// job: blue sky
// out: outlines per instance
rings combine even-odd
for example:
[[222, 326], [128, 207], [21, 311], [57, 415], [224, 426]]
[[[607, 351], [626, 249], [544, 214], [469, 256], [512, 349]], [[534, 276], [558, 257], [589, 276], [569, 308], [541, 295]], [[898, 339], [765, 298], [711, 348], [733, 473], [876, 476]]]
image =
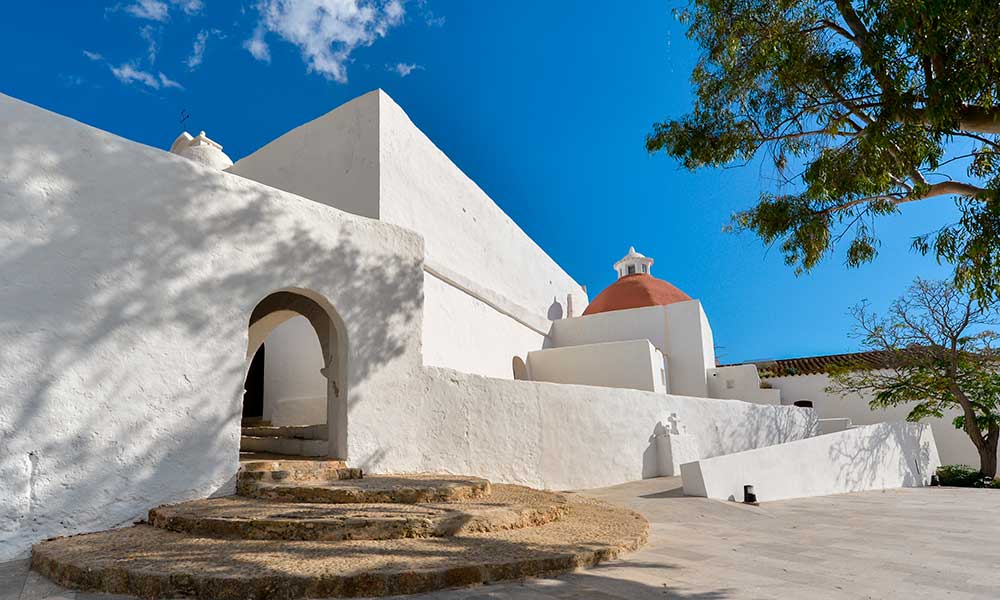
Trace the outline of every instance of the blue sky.
[[[755, 237], [722, 232], [732, 212], [751, 205], [762, 190], [775, 190], [775, 172], [762, 164], [689, 173], [665, 155], [648, 156], [642, 144], [652, 122], [685, 113], [692, 99], [688, 76], [698, 53], [670, 12], [677, 2], [503, 2], [390, 0], [365, 7], [362, 0], [89, 0], [81, 2], [9, 4], [0, 25], [0, 91], [140, 142], [165, 149], [181, 130], [180, 111], [190, 115], [183, 129], [205, 130], [236, 160], [288, 130], [374, 88], [384, 88], [428, 136], [593, 296], [615, 280], [612, 265], [632, 245], [656, 260], [652, 271], [702, 301], [713, 325], [718, 354], [724, 362], [852, 351], [847, 308], [864, 298], [883, 309], [916, 276], [945, 277], [947, 270], [909, 250], [911, 236], [933, 230], [956, 212], [948, 199], [916, 203], [877, 224], [883, 243], [876, 263], [859, 269], [846, 269], [840, 250], [811, 274], [796, 277], [777, 249], [768, 249]], [[319, 6], [329, 8], [320, 27], [302, 27]]]

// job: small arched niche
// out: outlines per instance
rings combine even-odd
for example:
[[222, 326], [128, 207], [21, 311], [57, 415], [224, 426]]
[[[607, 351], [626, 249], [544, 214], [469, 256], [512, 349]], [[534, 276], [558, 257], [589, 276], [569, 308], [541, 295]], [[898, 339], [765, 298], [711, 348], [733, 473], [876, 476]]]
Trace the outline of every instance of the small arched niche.
[[[271, 334], [292, 320], [301, 316], [315, 335], [315, 341], [301, 336], [301, 345], [314, 347], [318, 343], [321, 360], [315, 362], [325, 383], [325, 422], [308, 425], [326, 425], [328, 442], [326, 456], [341, 459], [347, 459], [347, 346], [346, 331], [338, 314], [331, 304], [318, 293], [300, 288], [289, 288], [271, 293], [260, 301], [251, 312], [248, 325], [248, 345], [246, 358], [248, 369]], [[275, 356], [276, 344], [268, 343], [267, 361]]]
[[523, 359], [518, 356], [513, 356], [512, 362], [513, 376], [515, 380], [529, 380], [527, 367]]

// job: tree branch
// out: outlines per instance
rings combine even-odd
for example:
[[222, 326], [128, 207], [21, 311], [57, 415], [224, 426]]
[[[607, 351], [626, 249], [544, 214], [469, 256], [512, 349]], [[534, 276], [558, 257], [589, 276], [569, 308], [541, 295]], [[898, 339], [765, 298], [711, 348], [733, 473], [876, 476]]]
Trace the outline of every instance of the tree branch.
[[815, 215], [827, 215], [842, 211], [858, 205], [878, 200], [888, 200], [898, 205], [945, 195], [958, 195], [974, 197], [987, 190], [967, 183], [954, 181], [946, 181], [928, 185], [922, 189], [926, 190], [921, 194], [884, 194], [862, 197], [820, 211], [816, 211]]

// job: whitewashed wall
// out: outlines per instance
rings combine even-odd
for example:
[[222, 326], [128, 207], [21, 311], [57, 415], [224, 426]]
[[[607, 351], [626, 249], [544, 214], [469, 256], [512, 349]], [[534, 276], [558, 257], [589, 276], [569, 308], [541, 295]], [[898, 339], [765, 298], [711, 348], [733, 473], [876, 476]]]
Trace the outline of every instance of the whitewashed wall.
[[706, 369], [715, 368], [714, 345], [711, 330], [701, 304], [697, 299], [668, 305], [613, 311], [553, 322], [550, 337], [552, 347], [564, 347], [605, 342], [647, 339], [666, 357], [671, 393], [702, 397], [708, 396]]
[[665, 307], [661, 306], [648, 307], [607, 312], [556, 321], [552, 323], [550, 336], [551, 347], [563, 347], [608, 342], [647, 339], [656, 347], [662, 350], [667, 348], [667, 319]]
[[325, 423], [327, 419], [327, 381], [320, 371], [324, 366], [322, 351], [317, 335], [308, 320], [301, 316], [296, 316], [277, 326], [266, 339], [265, 344], [263, 417], [277, 426], [309, 425]]
[[379, 218], [379, 117], [377, 109], [377, 94], [373, 92], [345, 104], [280, 136], [252, 154], [237, 161], [228, 172], [355, 214], [372, 218]]
[[443, 266], [488, 289], [496, 291], [533, 314], [552, 319], [566, 316], [567, 294], [573, 295], [574, 308], [579, 315], [589, 303], [585, 291], [541, 248], [471, 179], [467, 176], [413, 123], [400, 106], [382, 90], [377, 90], [380, 134], [379, 144], [381, 219], [414, 230], [424, 236], [427, 262]]
[[677, 393], [696, 396], [708, 396], [707, 379], [707, 370], [716, 366], [715, 359], [713, 334], [700, 301], [692, 300], [670, 304], [665, 307], [667, 315], [667, 347], [664, 353], [668, 359], [672, 389]]
[[926, 486], [940, 463], [934, 437], [929, 426], [902, 422], [876, 424], [779, 445], [711, 458], [681, 465], [685, 494], [723, 500], [743, 501], [743, 485], [752, 485], [759, 502], [871, 490]]
[[[426, 288], [427, 304], [435, 308], [426, 319], [423, 334], [426, 363], [489, 376], [510, 377], [512, 358], [543, 347], [550, 320], [567, 316], [569, 294], [577, 315], [587, 306], [586, 292], [508, 217], [499, 207], [413, 124], [403, 110], [382, 90], [374, 90], [290, 132], [236, 163], [230, 172], [358, 214], [378, 218], [422, 234], [426, 245], [426, 263], [436, 274], [447, 273], [451, 288], [438, 278]], [[491, 343], [489, 351], [470, 354], [469, 349], [477, 336]]]
[[424, 276], [424, 326], [422, 336], [424, 365], [446, 367], [465, 372], [513, 380], [512, 360], [514, 356], [526, 356], [529, 351], [544, 347], [545, 336], [504, 314], [462, 290], [425, 271]]
[[707, 373], [709, 397], [717, 398], [736, 399], [765, 404], [781, 404], [781, 391], [776, 389], [762, 389], [758, 370], [755, 365], [734, 365], [709, 369]]
[[531, 380], [549, 382], [632, 389], [666, 393], [667, 385], [664, 370], [666, 366], [663, 356], [647, 339], [620, 342], [608, 342], [534, 351], [528, 354], [527, 369]]
[[[783, 404], [801, 400], [811, 400], [820, 419], [847, 417], [856, 425], [864, 425], [888, 421], [902, 421], [909, 413], [911, 409], [904, 406], [885, 409], [871, 410], [869, 404], [871, 398], [867, 395], [853, 394], [843, 397], [837, 394], [829, 394], [825, 390], [831, 383], [828, 376], [823, 374], [765, 378], [766, 382], [781, 391]], [[944, 464], [965, 464], [979, 468], [978, 454], [972, 442], [964, 431], [955, 428], [951, 421], [961, 413], [956, 410], [948, 412], [943, 419], [929, 418], [922, 421], [932, 427], [941, 459]]]
[[379, 397], [369, 382], [402, 379], [419, 365], [423, 244], [417, 235], [390, 225], [364, 219], [235, 176], [204, 168], [184, 158], [137, 144], [0, 95], [0, 482], [0, 560], [24, 554], [32, 541], [129, 523], [154, 506], [231, 490], [238, 459], [242, 391], [247, 365], [247, 325], [254, 306], [272, 291], [289, 288], [311, 289], [334, 305], [351, 350], [347, 357], [348, 402], [354, 406]]
[[634, 390], [486, 378], [444, 369], [428, 368], [406, 385], [381, 387], [379, 401], [361, 403], [352, 407], [350, 453], [353, 463], [373, 473], [406, 472], [474, 473], [498, 481], [555, 489], [577, 489], [612, 485], [659, 474], [659, 460], [654, 435], [666, 432], [667, 417], [675, 412], [698, 443], [701, 456], [715, 456], [804, 438], [817, 433], [814, 411], [794, 407], [757, 405], [740, 401], [694, 398]]

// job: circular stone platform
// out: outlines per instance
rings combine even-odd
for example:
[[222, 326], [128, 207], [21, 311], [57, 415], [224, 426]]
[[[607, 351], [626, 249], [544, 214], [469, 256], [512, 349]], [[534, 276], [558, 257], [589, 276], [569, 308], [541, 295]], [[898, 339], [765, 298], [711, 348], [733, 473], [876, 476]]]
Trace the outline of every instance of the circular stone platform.
[[629, 510], [582, 497], [568, 496], [563, 518], [535, 527], [444, 537], [367, 541], [304, 541], [238, 540], [192, 536], [145, 525], [46, 541], [34, 546], [32, 559], [34, 569], [63, 585], [82, 590], [130, 594], [146, 598], [185, 596], [223, 600], [253, 598], [277, 599], [373, 596], [419, 593], [448, 587], [461, 586], [558, 573], [613, 557], [644, 544], [649, 526], [644, 518]]
[[237, 496], [200, 500], [155, 508], [149, 512], [149, 523], [155, 527], [202, 536], [262, 540], [375, 540], [451, 536], [469, 533], [481, 533], [542, 525], [560, 518], [565, 512], [566, 499], [559, 494], [510, 485], [494, 485], [488, 498], [476, 501], [421, 504], [314, 504], [279, 502]]
[[433, 474], [429, 475], [385, 476], [367, 476], [362, 479], [345, 479], [322, 481], [296, 481], [284, 482], [262, 481], [243, 484], [240, 489], [241, 495], [258, 498], [288, 502], [319, 503], [399, 503], [408, 504], [468, 501], [483, 497], [490, 493], [490, 482], [482, 478]]

